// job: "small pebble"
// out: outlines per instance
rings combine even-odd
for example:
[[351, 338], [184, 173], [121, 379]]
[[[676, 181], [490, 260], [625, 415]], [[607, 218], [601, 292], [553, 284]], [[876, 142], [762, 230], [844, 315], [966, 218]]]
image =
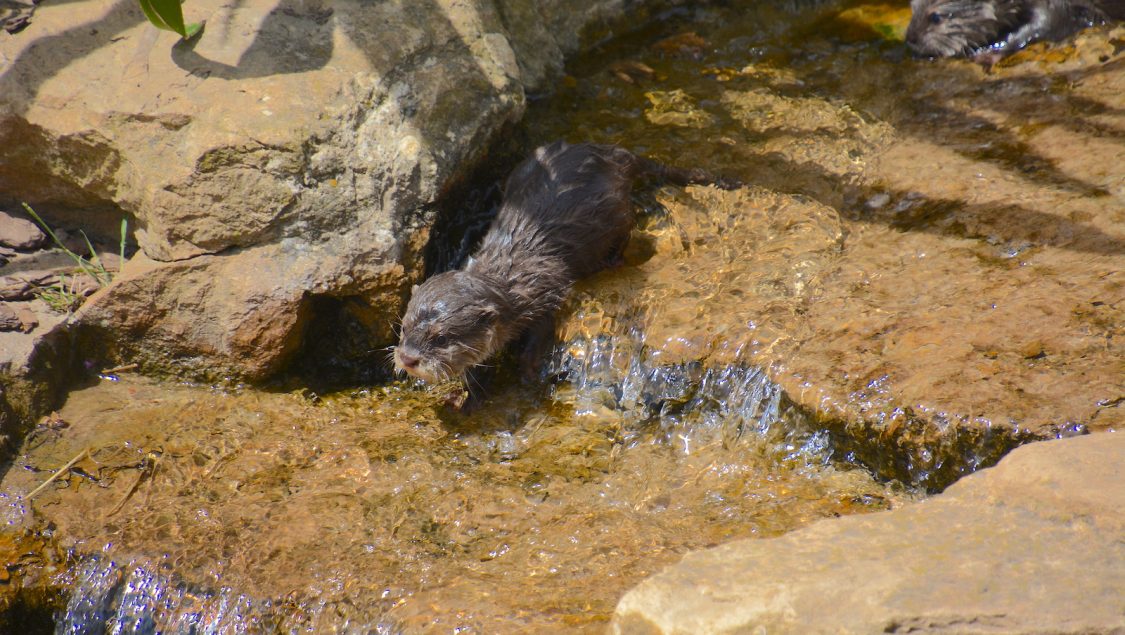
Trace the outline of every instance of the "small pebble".
[[7, 304], [0, 304], [0, 331], [9, 331], [16, 330], [21, 328], [21, 322], [15, 311], [10, 308]]
[[1046, 356], [1045, 347], [1041, 341], [1036, 340], [1024, 345], [1021, 349], [1021, 354], [1027, 359], [1036, 359]]
[[885, 193], [879, 193], [874, 195], [867, 200], [866, 205], [868, 208], [873, 210], [882, 208], [889, 203], [891, 199], [890, 195], [884, 192]]

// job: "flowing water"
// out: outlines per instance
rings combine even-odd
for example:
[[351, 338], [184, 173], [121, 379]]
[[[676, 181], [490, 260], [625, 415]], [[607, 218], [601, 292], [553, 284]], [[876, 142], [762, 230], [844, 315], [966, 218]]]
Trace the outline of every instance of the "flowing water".
[[[979, 72], [966, 63], [930, 64], [903, 59], [904, 4], [733, 2], [677, 11], [622, 37], [604, 40], [572, 65], [552, 95], [533, 102], [512, 157], [547, 139], [612, 142], [673, 164], [704, 167], [751, 183], [737, 192], [664, 187], [637, 195], [644, 212], [622, 267], [581, 282], [560, 318], [558, 342], [537, 382], [522, 382], [502, 359], [488, 404], [468, 416], [445, 410], [442, 392], [403, 382], [334, 391], [221, 389], [127, 377], [107, 377], [71, 394], [62, 410], [35, 429], [2, 480], [4, 513], [24, 590], [5, 619], [30, 633], [601, 632], [625, 590], [686, 552], [737, 538], [776, 536], [821, 518], [886, 509], [913, 500], [912, 490], [873, 476], [869, 468], [912, 484], [939, 485], [998, 456], [1007, 446], [919, 445], [896, 452], [858, 434], [847, 440], [770, 377], [796, 377], [792, 386], [809, 385], [788, 361], [793, 346], [817, 333], [805, 317], [832, 305], [832, 292], [863, 293], [867, 283], [830, 284], [845, 238], [916, 231], [922, 240], [941, 226], [943, 209], [896, 178], [937, 168], [888, 148], [918, 149], [902, 135], [929, 136], [937, 125], [961, 158], [1039, 177], [1050, 189], [1100, 197], [1104, 186], [1069, 176], [1013, 136], [1009, 128], [953, 110], [948, 101], [980, 89]], [[486, 178], [470, 207], [438, 228], [437, 268], [457, 263], [495, 201]], [[1068, 90], [1042, 74], [1013, 79], [999, 104], [1015, 117], [1018, 90]], [[853, 402], [877, 407], [883, 379], [868, 368]], [[75, 457], [74, 468], [30, 502], [21, 498]], [[990, 249], [1020, 251], [1018, 236], [1002, 236]], [[839, 374], [858, 373], [840, 358], [822, 365]], [[512, 160], [496, 158], [499, 174]]]
[[[665, 373], [627, 391], [630, 399], [666, 401], [692, 379], [706, 385], [677, 414], [633, 416], [586, 390], [560, 389], [558, 396], [540, 401], [528, 390], [506, 391], [470, 420], [443, 422], [433, 394], [399, 385], [327, 397], [242, 391], [228, 392], [126, 379], [74, 392], [59, 415], [69, 426], [32, 440], [28, 452], [7, 476], [5, 491], [28, 491], [52, 470], [88, 449], [77, 471], [31, 503], [66, 547], [86, 555], [69, 574], [72, 589], [58, 632], [95, 633], [106, 623], [123, 632], [287, 632], [294, 629], [359, 633], [434, 628], [479, 632], [566, 627], [600, 628], [623, 590], [685, 551], [738, 537], [776, 535], [819, 517], [885, 508], [900, 497], [861, 471], [832, 467], [817, 437], [792, 426], [777, 390], [754, 371], [734, 371], [701, 379], [686, 368], [681, 374]], [[7, 495], [9, 523], [34, 524], [25, 504]]]

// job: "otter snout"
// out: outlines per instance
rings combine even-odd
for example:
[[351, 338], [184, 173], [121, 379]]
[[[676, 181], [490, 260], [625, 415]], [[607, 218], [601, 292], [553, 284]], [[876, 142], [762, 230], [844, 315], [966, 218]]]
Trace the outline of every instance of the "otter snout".
[[427, 382], [438, 382], [442, 380], [431, 364], [426, 362], [421, 354], [407, 346], [399, 344], [394, 350], [394, 365], [397, 372], [404, 373]]
[[421, 361], [420, 357], [406, 353], [400, 346], [395, 353], [395, 364], [396, 368], [409, 373], [416, 370]]

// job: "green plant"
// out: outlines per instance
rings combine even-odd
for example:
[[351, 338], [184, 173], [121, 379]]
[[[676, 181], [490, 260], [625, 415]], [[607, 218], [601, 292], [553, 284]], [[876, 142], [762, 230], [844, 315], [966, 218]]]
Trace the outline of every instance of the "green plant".
[[202, 28], [203, 23], [194, 23], [185, 25], [180, 0], [138, 0], [142, 10], [149, 21], [158, 28], [178, 33], [185, 40], [190, 39], [199, 33]]
[[55, 285], [38, 289], [34, 293], [53, 310], [59, 313], [68, 313], [79, 307], [84, 299], [84, 295], [76, 291], [74, 278], [68, 286], [66, 275], [60, 275], [59, 280]]
[[119, 249], [119, 267], [123, 266], [125, 262], [125, 251], [127, 236], [127, 219], [123, 218], [120, 226]]
[[[75, 253], [65, 245], [44, 220], [28, 205], [28, 204], [22, 203], [23, 207], [59, 248], [76, 263], [78, 269], [97, 282], [100, 287], [108, 286], [113, 281], [114, 273], [106, 269], [86, 234], [80, 231], [90, 254], [87, 258]], [[76, 282], [73, 278], [68, 286], [66, 275], [60, 275], [60, 279], [55, 285], [37, 290], [37, 295], [53, 309], [60, 312], [69, 312], [81, 304], [84, 296], [77, 287]], [[122, 219], [120, 227], [119, 256], [121, 265], [125, 262], [125, 249], [127, 237], [127, 219]]]

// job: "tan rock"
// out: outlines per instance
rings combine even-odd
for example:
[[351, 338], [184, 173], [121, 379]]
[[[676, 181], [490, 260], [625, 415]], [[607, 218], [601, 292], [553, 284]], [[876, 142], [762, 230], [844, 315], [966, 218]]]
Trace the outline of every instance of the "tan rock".
[[13, 308], [6, 302], [0, 304], [0, 331], [10, 331], [22, 329], [22, 322], [19, 316]]
[[15, 217], [0, 209], [0, 246], [8, 247], [19, 250], [25, 250], [34, 249], [44, 242], [46, 235], [30, 220]]
[[[143, 259], [170, 264], [166, 268], [146, 263], [147, 277], [126, 277], [126, 288], [104, 292], [81, 317], [109, 353], [148, 360], [151, 366], [257, 379], [281, 367], [299, 341], [311, 297], [360, 298], [388, 316], [397, 314], [404, 291], [421, 271], [420, 256], [431, 218], [421, 212], [478, 158], [501, 127], [522, 116], [525, 90], [539, 87], [577, 45], [582, 27], [625, 10], [621, 2], [543, 3], [531, 10], [522, 3], [484, 0], [416, 3], [310, 2], [280, 6], [269, 0], [230, 3], [202, 0], [184, 8], [188, 22], [206, 21], [205, 33], [189, 44], [148, 24], [136, 3], [94, 0], [76, 5], [43, 5], [23, 32], [0, 39], [0, 193], [28, 202], [47, 218], [86, 216], [82, 226], [115, 229], [123, 217], [132, 217]], [[392, 340], [391, 319], [378, 321], [374, 339]], [[188, 294], [180, 301], [170, 290]]]
[[[367, 236], [366, 247], [328, 244], [310, 247], [285, 243], [258, 247], [240, 252], [239, 257], [201, 256], [171, 263], [159, 263], [140, 254], [128, 262], [116, 284], [93, 297], [77, 315], [81, 339], [113, 358], [123, 355], [110, 349], [118, 331], [145, 334], [140, 340], [125, 340], [129, 356], [151, 370], [216, 378], [233, 375], [259, 380], [280, 369], [301, 344], [304, 326], [309, 316], [308, 294], [331, 287], [364, 297], [382, 318], [373, 321], [380, 325], [391, 324], [399, 301], [395, 283], [406, 275], [400, 263], [380, 263], [374, 254], [394, 244], [394, 239], [385, 233]], [[389, 291], [380, 296], [371, 281], [383, 284]], [[262, 289], [264, 281], [271, 281], [274, 287]], [[206, 313], [211, 319], [197, 318]], [[133, 310], [144, 305], [145, 311]]]
[[1074, 439], [1034, 444], [1016, 449], [997, 466], [966, 477], [938, 497], [894, 511], [822, 521], [779, 538], [743, 540], [686, 556], [682, 561], [637, 586], [620, 600], [611, 630], [615, 633], [931, 633], [1120, 633], [1125, 631], [1125, 543], [1125, 435], [1106, 433]]

